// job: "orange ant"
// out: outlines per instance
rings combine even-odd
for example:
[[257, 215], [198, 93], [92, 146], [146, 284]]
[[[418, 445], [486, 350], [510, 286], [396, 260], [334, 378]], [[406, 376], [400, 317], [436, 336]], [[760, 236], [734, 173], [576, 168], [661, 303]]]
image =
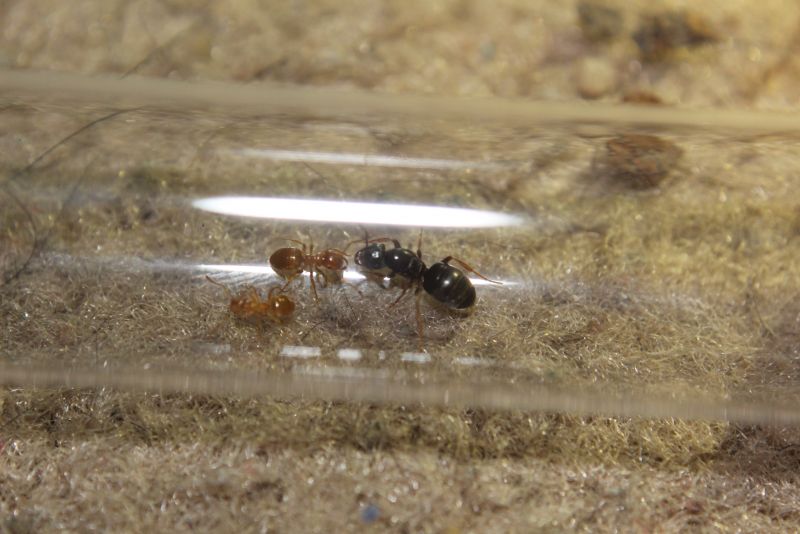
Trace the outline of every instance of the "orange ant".
[[214, 280], [209, 276], [205, 276], [208, 281], [223, 288], [226, 292], [230, 299], [229, 308], [232, 314], [239, 319], [248, 320], [262, 320], [266, 318], [275, 322], [281, 322], [290, 318], [295, 310], [295, 303], [288, 297], [284, 295], [274, 295], [275, 290], [279, 290], [277, 286], [271, 287], [266, 300], [262, 298], [259, 292], [252, 286], [234, 295], [228, 287]]
[[337, 249], [327, 249], [315, 254], [313, 252], [313, 244], [308, 246], [304, 243], [295, 239], [281, 238], [301, 245], [302, 249], [294, 247], [287, 247], [278, 249], [270, 256], [269, 261], [272, 268], [278, 275], [287, 281], [282, 289], [286, 288], [294, 279], [305, 271], [310, 273], [311, 287], [315, 300], [318, 300], [315, 279], [323, 280], [326, 286], [330, 284], [341, 284], [343, 280], [343, 274], [348, 266], [348, 260], [345, 252]]

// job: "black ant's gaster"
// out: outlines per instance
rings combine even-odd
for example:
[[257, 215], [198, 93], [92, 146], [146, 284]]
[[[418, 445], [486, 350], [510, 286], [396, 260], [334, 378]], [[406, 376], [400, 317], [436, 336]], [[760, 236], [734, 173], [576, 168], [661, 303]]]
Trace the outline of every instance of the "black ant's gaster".
[[[461, 259], [448, 256], [427, 268], [421, 257], [421, 235], [416, 252], [401, 246], [397, 239], [383, 237], [370, 239], [365, 236], [364, 247], [355, 253], [355, 262], [367, 278], [382, 285], [384, 279], [389, 278], [389, 287], [399, 287], [403, 290], [401, 294], [390, 306], [397, 304], [410, 288], [414, 287], [416, 298], [416, 313], [421, 346], [423, 337], [423, 325], [420, 303], [421, 290], [446, 307], [456, 310], [468, 310], [475, 305], [477, 298], [475, 288], [463, 271], [451, 265], [450, 262], [458, 263], [463, 269], [474, 274], [483, 279], [496, 284], [502, 283], [487, 278]], [[391, 242], [395, 248], [386, 248], [385, 242]]]
[[425, 291], [438, 301], [450, 308], [459, 310], [468, 309], [474, 306], [477, 300], [475, 288], [467, 276], [459, 269], [449, 264], [450, 260], [456, 262], [466, 270], [475, 274], [481, 278], [496, 284], [502, 283], [490, 280], [479, 273], [466, 263], [451, 256], [449, 256], [430, 266], [423, 275], [422, 286]]

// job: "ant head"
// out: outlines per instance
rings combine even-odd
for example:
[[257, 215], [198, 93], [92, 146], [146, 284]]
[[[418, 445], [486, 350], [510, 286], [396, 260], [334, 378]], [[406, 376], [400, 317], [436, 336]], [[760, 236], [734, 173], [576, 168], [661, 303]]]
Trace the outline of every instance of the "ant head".
[[355, 263], [367, 270], [376, 270], [383, 269], [385, 266], [384, 258], [385, 252], [385, 245], [374, 243], [366, 246], [355, 253]]
[[281, 295], [269, 299], [269, 304], [272, 316], [279, 320], [287, 319], [295, 312], [295, 304], [288, 296]]

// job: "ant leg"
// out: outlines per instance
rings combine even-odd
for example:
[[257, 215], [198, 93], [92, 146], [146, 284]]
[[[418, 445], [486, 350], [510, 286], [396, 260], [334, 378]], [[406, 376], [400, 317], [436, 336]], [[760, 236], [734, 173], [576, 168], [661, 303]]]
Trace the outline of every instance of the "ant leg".
[[[363, 243], [363, 240], [359, 239], [360, 240], [356, 240], [348, 242], [344, 249], [346, 251], [352, 246], [357, 243]], [[347, 252], [345, 252], [345, 255], [347, 255]]]
[[313, 295], [314, 298], [317, 303], [319, 300], [319, 298], [317, 293], [316, 286], [314, 278], [315, 278], [315, 272], [313, 268], [312, 268], [309, 274], [310, 282]]
[[[347, 282], [343, 282], [342, 286], [343, 285], [346, 285], [351, 287], [358, 293], [360, 297], [363, 297], [363, 293], [362, 293], [357, 285]], [[361, 282], [361, 283], [365, 283], [367, 281], [366, 280]]]
[[318, 329], [319, 326], [328, 321], [328, 319], [324, 319], [320, 321], [311, 326], [303, 335], [299, 337], [299, 343], [303, 343], [308, 335], [314, 330]]
[[422, 235], [423, 231], [421, 227], [420, 232], [418, 238], [418, 244], [416, 253], [418, 258], [421, 260], [422, 259], [421, 252], [421, 247]]
[[408, 288], [404, 288], [401, 293], [399, 297], [391, 304], [387, 308], [391, 308], [393, 307], [400, 302], [402, 298], [407, 294]]
[[364, 279], [363, 281], [359, 282], [359, 285], [365, 283], [373, 283], [379, 287], [384, 290], [390, 289], [384, 284], [386, 277], [381, 274], [371, 273], [367, 272], [363, 273]]
[[206, 275], [205, 278], [210, 282], [224, 289], [227, 294], [229, 298], [232, 298], [232, 293], [230, 289], [222, 283], [218, 282], [210, 277], [210, 276]]
[[297, 276], [296, 273], [295, 275], [289, 276], [286, 277], [286, 283], [282, 286], [280, 290], [281, 292], [285, 292], [287, 288], [293, 281]]
[[479, 277], [487, 281], [495, 284], [502, 285], [502, 282], [492, 280], [483, 275], [477, 271], [471, 266], [462, 260], [459, 259], [452, 256], [449, 256], [440, 261], [448, 265], [450, 261], [455, 261], [460, 265], [466, 270], [473, 273]]
[[424, 322], [421, 311], [420, 300], [421, 302], [422, 293], [418, 285], [416, 292], [416, 317], [418, 329], [419, 343], [419, 352], [424, 352]]
[[254, 286], [250, 286], [250, 290], [249, 292], [254, 303], [255, 302], [259, 302], [262, 300], [260, 295]]
[[[349, 248], [353, 245], [357, 243], [361, 243], [363, 241], [360, 239], [356, 240], [354, 240], [348, 243], [345, 248], [345, 251], [349, 250]], [[363, 240], [364, 246], [367, 246], [369, 243], [368, 237], [368, 233], [366, 229], [364, 229], [365, 235]]]
[[344, 292], [343, 297], [349, 308], [351, 315], [351, 319], [354, 321], [358, 320], [357, 319], [355, 311], [346, 293], [345, 294]]
[[317, 283], [323, 288], [327, 288], [330, 284], [329, 280], [327, 276], [324, 272], [320, 271], [316, 271], [315, 275], [317, 279]]
[[359, 285], [367, 282], [368, 280], [363, 280], [355, 284], [348, 282], [344, 281], [342, 277], [337, 276], [337, 271], [334, 271], [333, 275], [333, 282], [326, 272], [320, 271], [325, 281], [325, 287], [331, 285], [335, 286], [336, 291], [340, 290], [344, 286], [349, 286], [355, 290], [359, 295], [363, 297], [363, 295], [358, 286]]

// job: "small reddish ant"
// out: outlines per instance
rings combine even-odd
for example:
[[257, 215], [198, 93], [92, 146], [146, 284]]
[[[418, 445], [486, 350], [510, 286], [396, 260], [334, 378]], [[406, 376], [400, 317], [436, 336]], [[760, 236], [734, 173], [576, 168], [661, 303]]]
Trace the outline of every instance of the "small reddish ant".
[[288, 297], [284, 295], [273, 295], [278, 287], [271, 287], [266, 300], [262, 298], [259, 292], [252, 286], [234, 295], [228, 287], [214, 280], [209, 276], [205, 276], [208, 281], [223, 288], [226, 292], [230, 299], [229, 308], [232, 314], [242, 320], [259, 320], [268, 319], [274, 322], [282, 322], [290, 318], [295, 310], [295, 303]]
[[313, 244], [309, 245], [295, 239], [281, 238], [301, 245], [302, 249], [294, 247], [287, 247], [276, 250], [269, 258], [270, 265], [276, 273], [287, 281], [282, 289], [286, 288], [294, 279], [305, 271], [310, 273], [311, 287], [315, 300], [318, 300], [315, 278], [324, 280], [326, 286], [330, 284], [341, 284], [343, 280], [343, 274], [349, 265], [345, 252], [337, 249], [327, 249], [315, 254], [313, 252]]

